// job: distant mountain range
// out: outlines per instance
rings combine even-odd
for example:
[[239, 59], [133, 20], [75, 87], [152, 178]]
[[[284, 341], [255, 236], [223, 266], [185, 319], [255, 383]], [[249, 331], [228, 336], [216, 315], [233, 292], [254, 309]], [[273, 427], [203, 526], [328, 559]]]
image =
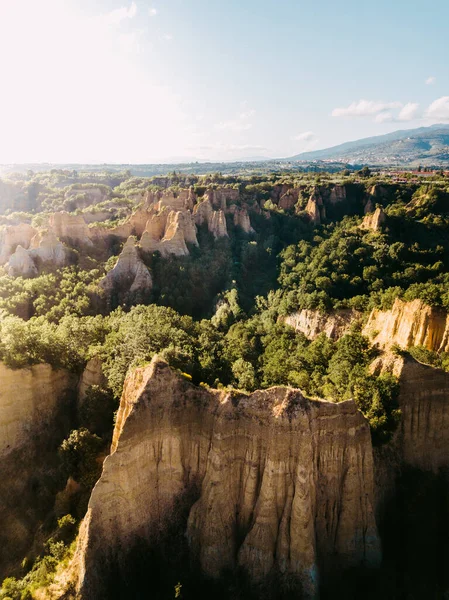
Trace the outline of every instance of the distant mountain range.
[[353, 164], [392, 165], [449, 165], [449, 124], [439, 124], [410, 130], [400, 130], [384, 135], [344, 143], [337, 146], [321, 150], [301, 153], [286, 160], [301, 161], [325, 161], [330, 160]]

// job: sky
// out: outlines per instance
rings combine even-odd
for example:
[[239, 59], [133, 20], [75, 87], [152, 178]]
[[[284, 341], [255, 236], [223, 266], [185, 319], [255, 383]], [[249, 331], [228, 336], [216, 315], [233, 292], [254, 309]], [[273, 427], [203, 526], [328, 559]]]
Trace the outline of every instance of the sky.
[[445, 0], [376, 0], [347, 0], [343, 3], [331, 0], [159, 0], [0, 0], [0, 163], [48, 162], [57, 163], [142, 163], [190, 160], [235, 160], [252, 157], [284, 157], [369, 136], [449, 121], [449, 93], [448, 42], [449, 2]]

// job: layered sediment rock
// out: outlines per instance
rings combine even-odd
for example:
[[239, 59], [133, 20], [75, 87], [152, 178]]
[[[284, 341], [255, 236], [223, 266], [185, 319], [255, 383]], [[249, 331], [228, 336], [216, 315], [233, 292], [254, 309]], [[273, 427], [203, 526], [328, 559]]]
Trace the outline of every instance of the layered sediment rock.
[[142, 249], [148, 252], [153, 252], [158, 251], [164, 256], [172, 255], [181, 256], [190, 254], [186, 244], [189, 243], [198, 246], [198, 242], [196, 234], [196, 227], [191, 212], [187, 210], [177, 211], [173, 210], [169, 212], [165, 207], [161, 211], [153, 215], [148, 221], [140, 242]]
[[313, 340], [317, 338], [321, 333], [325, 333], [327, 337], [335, 340], [341, 337], [351, 329], [351, 324], [361, 316], [358, 312], [350, 309], [344, 310], [334, 311], [330, 313], [324, 313], [314, 310], [304, 309], [298, 312], [290, 314], [282, 319], [284, 323], [292, 327], [298, 332], [303, 333], [307, 338]]
[[385, 222], [386, 220], [386, 216], [382, 208], [378, 207], [371, 215], [368, 211], [364, 218], [361, 227], [369, 230], [378, 231]]
[[27, 278], [36, 276], [38, 274], [38, 270], [28, 250], [19, 245], [9, 259], [7, 266], [8, 275], [12, 277], [19, 277], [19, 276]]
[[254, 230], [251, 224], [250, 218], [248, 212], [246, 208], [241, 208], [235, 205], [233, 205], [230, 210], [232, 215], [233, 213], [234, 225], [240, 227], [246, 233], [254, 233]]
[[27, 223], [21, 223], [17, 225], [8, 226], [0, 229], [0, 265], [7, 263], [9, 259], [19, 245], [26, 249], [28, 248], [33, 237], [37, 232], [37, 230]]
[[103, 387], [106, 383], [106, 379], [103, 371], [102, 360], [97, 356], [90, 359], [85, 366], [78, 385], [78, 399], [82, 402], [86, 396], [87, 389], [91, 386], [98, 386]]
[[331, 204], [335, 204], [345, 200], [347, 196], [346, 195], [346, 187], [343, 185], [336, 185], [331, 188], [329, 197], [329, 201]]
[[[58, 401], [63, 393], [68, 389], [73, 379], [66, 370], [53, 370], [49, 364], [41, 364], [33, 366], [28, 369], [13, 370], [0, 363], [0, 456], [2, 457], [23, 445], [30, 442], [30, 432], [36, 434], [40, 429], [44, 429], [54, 416]], [[20, 388], [20, 397], [16, 392]]]
[[130, 236], [124, 246], [113, 269], [105, 276], [100, 283], [100, 287], [104, 289], [106, 294], [110, 300], [114, 297], [121, 303], [125, 298], [132, 302], [134, 298], [142, 299], [150, 293], [153, 285], [151, 274], [140, 257], [136, 245], [136, 237]]
[[406, 303], [397, 297], [391, 310], [385, 311], [373, 309], [363, 330], [363, 334], [371, 338], [373, 344], [379, 348], [386, 349], [395, 344], [404, 349], [414, 346], [424, 346], [428, 349], [439, 352], [444, 351], [449, 351], [449, 321], [447, 313], [441, 309], [427, 305], [419, 299]]
[[72, 390], [76, 388], [76, 377], [64, 370], [54, 370], [49, 364], [39, 364], [29, 368], [13, 370], [0, 363], [0, 521], [2, 525], [0, 529], [0, 580], [10, 572], [11, 565], [22, 559], [28, 552], [43, 512], [52, 508], [52, 500], [48, 490], [48, 470], [56, 468], [54, 459], [57, 446], [65, 436], [68, 428], [67, 419], [70, 414], [69, 399]]
[[153, 281], [149, 271], [140, 257], [136, 245], [136, 237], [130, 236], [123, 247], [114, 268], [109, 271], [105, 278], [101, 280], [100, 285], [105, 291], [109, 295], [117, 294], [118, 296], [134, 294], [148, 294], [153, 286]]
[[204, 572], [216, 578], [224, 568], [246, 567], [252, 581], [261, 581], [274, 571], [300, 584], [309, 598], [316, 593], [319, 578], [330, 569], [377, 563], [381, 554], [374, 516], [373, 459], [368, 425], [352, 401], [336, 404], [306, 399], [298, 389], [274, 388], [247, 396], [195, 387], [170, 369], [166, 363], [155, 357], [150, 366], [134, 371], [126, 380], [113, 439], [112, 452], [105, 462], [102, 475], [93, 492], [81, 533], [75, 560], [78, 588], [81, 599], [102, 598], [101, 578], [109, 566], [122, 559], [137, 538], [145, 539], [150, 545], [171, 522], [180, 499], [187, 501], [195, 489], [197, 501], [191, 500], [186, 528], [192, 555], [198, 559]]
[[30, 245], [30, 255], [39, 262], [45, 263], [49, 263], [53, 266], [58, 267], [64, 266], [68, 263], [69, 257], [68, 250], [56, 236], [52, 231], [41, 231], [32, 238]]
[[70, 240], [73, 242], [87, 245], [91, 245], [91, 232], [82, 215], [74, 215], [63, 211], [54, 213], [50, 216], [49, 223], [49, 228], [57, 238]]
[[315, 189], [312, 193], [307, 203], [305, 211], [309, 216], [311, 221], [316, 225], [320, 224], [325, 217], [326, 216], [325, 209], [321, 195], [318, 189]]
[[195, 223], [199, 226], [207, 222], [208, 229], [214, 236], [216, 239], [222, 237], [228, 237], [225, 213], [223, 210], [214, 210], [209, 199], [208, 198], [195, 206], [193, 211]]

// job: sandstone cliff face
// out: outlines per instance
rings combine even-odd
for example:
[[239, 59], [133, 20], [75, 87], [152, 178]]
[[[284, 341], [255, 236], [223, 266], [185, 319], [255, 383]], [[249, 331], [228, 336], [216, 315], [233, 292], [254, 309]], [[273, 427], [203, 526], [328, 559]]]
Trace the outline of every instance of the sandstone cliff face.
[[17, 246], [19, 245], [26, 249], [28, 248], [33, 237], [37, 232], [31, 225], [24, 223], [5, 227], [0, 230], [0, 266], [6, 263], [14, 252]]
[[363, 220], [362, 224], [362, 228], [371, 230], [378, 231], [385, 222], [386, 218], [385, 214], [382, 208], [378, 207], [372, 214], [367, 212]]
[[240, 227], [246, 233], [254, 233], [254, 230], [251, 224], [250, 218], [248, 212], [246, 208], [241, 208], [235, 205], [233, 205], [230, 210], [231, 214], [233, 214], [234, 218], [234, 225]]
[[417, 299], [411, 302], [405, 302], [397, 298], [391, 310], [383, 311], [373, 309], [363, 330], [363, 334], [371, 338], [373, 344], [382, 349], [386, 349], [396, 344], [405, 349], [414, 346], [424, 346], [430, 350], [439, 352], [449, 350], [449, 321], [447, 313], [440, 309], [426, 305], [421, 300]]
[[239, 190], [231, 187], [223, 186], [215, 189], [211, 189], [206, 192], [205, 197], [211, 204], [211, 206], [215, 209], [221, 210], [225, 212], [230, 206], [238, 200], [240, 195]]
[[94, 357], [88, 361], [81, 376], [78, 386], [78, 399], [81, 403], [86, 396], [86, 392], [89, 387], [94, 385], [102, 387], [106, 384], [106, 379], [103, 372], [102, 363], [99, 357]]
[[254, 581], [261, 581], [275, 569], [300, 582], [309, 598], [316, 593], [319, 578], [330, 568], [378, 563], [380, 552], [373, 508], [372, 450], [368, 425], [352, 401], [337, 404], [308, 400], [297, 390], [276, 387], [247, 397], [195, 387], [171, 370], [166, 363], [155, 358], [150, 366], [134, 371], [126, 380], [114, 434], [111, 454], [104, 463], [103, 473], [92, 494], [74, 562], [77, 570], [77, 584], [81, 598], [102, 598], [100, 569], [120, 559], [138, 536], [151, 544], [172, 520], [176, 502], [196, 495], [188, 506], [187, 533], [192, 553], [199, 561], [204, 572], [216, 578], [224, 568], [244, 566]]
[[142, 249], [148, 252], [152, 252], [159, 251], [163, 256], [167, 256], [171, 254], [178, 256], [184, 256], [190, 254], [186, 244], [189, 243], [198, 246], [196, 231], [196, 227], [192, 217], [192, 213], [187, 210], [173, 210], [169, 211], [165, 206], [160, 211], [152, 215], [148, 221], [140, 242]]
[[7, 271], [9, 276], [13, 277], [17, 277], [21, 276], [27, 278], [36, 276], [38, 274], [38, 270], [28, 250], [19, 245], [13, 254], [11, 255], [7, 264]]
[[49, 221], [49, 228], [57, 238], [63, 239], [65, 238], [77, 243], [88, 245], [92, 245], [90, 230], [82, 215], [73, 215], [63, 211], [51, 214]]
[[62, 267], [68, 264], [69, 260], [69, 254], [68, 250], [56, 237], [52, 231], [39, 231], [32, 238], [29, 245], [29, 249], [25, 249], [21, 245], [17, 246], [15, 252], [11, 255], [7, 264], [7, 271], [10, 276], [33, 277], [39, 275], [39, 267], [43, 265], [50, 265], [53, 267]]
[[222, 237], [228, 237], [225, 213], [223, 210], [214, 210], [208, 197], [204, 200], [195, 206], [193, 212], [194, 220], [197, 225], [202, 225], [203, 223], [207, 223], [209, 231], [213, 234], [216, 239]]
[[37, 262], [48, 263], [56, 267], [61, 267], [67, 265], [69, 257], [67, 250], [60, 240], [55, 235], [52, 231], [40, 231], [31, 240], [29, 253]]
[[140, 257], [136, 245], [136, 237], [130, 236], [124, 246], [113, 269], [102, 279], [99, 285], [105, 290], [106, 294], [110, 300], [115, 296], [119, 302], [123, 302], [125, 297], [132, 302], [133, 297], [140, 298], [150, 293], [153, 284], [151, 274]]
[[400, 386], [399, 403], [401, 411], [401, 421], [396, 437], [396, 442], [404, 465], [437, 473], [439, 469], [449, 468], [449, 373], [422, 364], [409, 357], [399, 356], [387, 351], [379, 356], [371, 365], [371, 370], [374, 374], [391, 373], [399, 379]]
[[[53, 370], [49, 364], [41, 364], [33, 366], [28, 369], [13, 370], [0, 363], [0, 458], [4, 456], [23, 445], [30, 442], [30, 433], [46, 426], [54, 414], [58, 400], [61, 396], [70, 386], [73, 380], [68, 372], [63, 370]], [[20, 389], [20, 395], [16, 392]]]
[[315, 189], [312, 193], [307, 203], [305, 211], [309, 216], [312, 222], [316, 225], [320, 224], [325, 217], [326, 216], [325, 209], [321, 195], [318, 189]]
[[331, 188], [329, 198], [330, 203], [335, 204], [337, 203], [345, 200], [347, 196], [346, 195], [346, 189], [344, 185], [336, 185]]
[[361, 316], [358, 312], [350, 309], [346, 310], [334, 311], [330, 313], [320, 313], [319, 311], [304, 309], [298, 312], [293, 313], [283, 318], [283, 322], [292, 327], [298, 332], [303, 333], [308, 339], [315, 340], [321, 333], [325, 333], [330, 339], [337, 340], [349, 331], [353, 322]]
[[47, 503], [46, 488], [48, 481], [47, 469], [54, 468], [54, 457], [57, 446], [65, 436], [68, 428], [66, 421], [70, 411], [67, 398], [76, 387], [76, 378], [67, 371], [52, 369], [50, 365], [41, 364], [25, 369], [12, 370], [0, 362], [0, 521], [2, 525], [0, 529], [0, 579], [7, 575], [11, 566], [15, 561], [23, 559], [29, 549], [43, 511], [52, 509]]

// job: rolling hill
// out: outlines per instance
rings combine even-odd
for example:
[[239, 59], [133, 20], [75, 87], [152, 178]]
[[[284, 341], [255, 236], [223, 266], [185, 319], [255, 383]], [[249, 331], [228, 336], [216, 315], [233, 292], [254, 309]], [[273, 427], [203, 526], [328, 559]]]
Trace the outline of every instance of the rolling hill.
[[335, 147], [314, 151], [301, 153], [288, 160], [306, 161], [321, 160], [336, 160], [353, 164], [388, 164], [395, 165], [399, 164], [416, 165], [449, 165], [449, 124], [439, 124], [410, 130], [400, 130], [384, 135], [344, 143]]

